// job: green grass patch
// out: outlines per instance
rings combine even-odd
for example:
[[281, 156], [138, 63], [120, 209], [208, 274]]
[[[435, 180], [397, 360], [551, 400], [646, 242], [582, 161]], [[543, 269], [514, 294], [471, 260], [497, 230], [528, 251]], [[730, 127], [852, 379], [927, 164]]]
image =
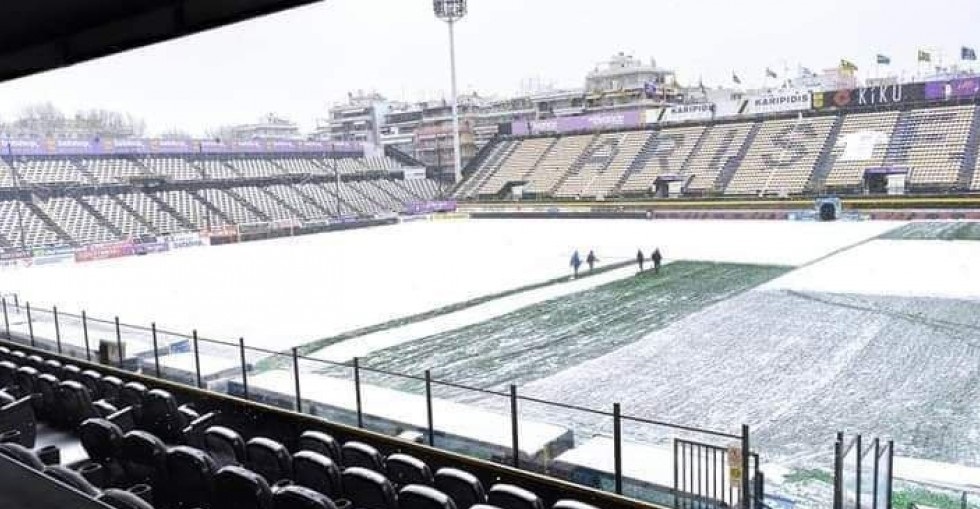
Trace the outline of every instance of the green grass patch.
[[[940, 509], [962, 509], [963, 506], [961, 497], [949, 493], [939, 492], [923, 488], [913, 488], [909, 489], [897, 490], [893, 492], [892, 503], [892, 509], [910, 509], [916, 506], [925, 506], [934, 507]], [[977, 508], [976, 504], [968, 503], [966, 508]]]
[[829, 484], [833, 484], [833, 476], [831, 472], [820, 469], [797, 469], [785, 477], [786, 483], [800, 484], [813, 481]]
[[980, 240], [980, 222], [970, 221], [959, 221], [955, 222], [915, 222], [890, 231], [880, 237], [886, 239], [911, 240]]

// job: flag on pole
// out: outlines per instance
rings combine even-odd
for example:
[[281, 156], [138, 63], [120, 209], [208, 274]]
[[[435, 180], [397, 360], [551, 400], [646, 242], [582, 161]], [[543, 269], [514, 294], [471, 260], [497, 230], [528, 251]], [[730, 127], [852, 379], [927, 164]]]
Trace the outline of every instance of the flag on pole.
[[918, 50], [917, 61], [920, 62], [931, 62], [931, 53], [927, 51], [923, 50], [919, 49], [921, 50]]
[[647, 82], [644, 87], [645, 95], [646, 93], [647, 98], [655, 98], [657, 92], [657, 88], [655, 82]]
[[707, 92], [705, 85], [704, 86], [703, 81], [700, 77], [699, 79], [699, 87], [700, 91], [702, 94], [706, 94]]
[[845, 59], [841, 59], [840, 63], [840, 67], [843, 71], [852, 73], [858, 70], [858, 67], [854, 63], [850, 61]]
[[775, 72], [770, 68], [767, 67], [765, 71], [767, 79], [768, 78], [774, 78], [774, 79], [778, 77], [776, 72]]
[[816, 77], [816, 74], [810, 69], [806, 67], [802, 67], [801, 72], [801, 74], [805, 77]]
[[878, 54], [876, 58], [876, 63], [880, 65], [890, 65], [891, 61], [890, 57], [882, 54]]
[[742, 82], [741, 80], [735, 72], [733, 72], [732, 77], [733, 82], [736, 84], [741, 84]]
[[973, 61], [977, 60], [977, 55], [975, 49], [970, 47], [963, 46], [961, 49], [961, 60], [968, 60]]

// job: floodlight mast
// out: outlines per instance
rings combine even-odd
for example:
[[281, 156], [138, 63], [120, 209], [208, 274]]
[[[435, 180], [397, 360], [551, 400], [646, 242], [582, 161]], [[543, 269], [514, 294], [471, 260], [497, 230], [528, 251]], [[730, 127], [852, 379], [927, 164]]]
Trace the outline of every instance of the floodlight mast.
[[454, 29], [455, 23], [462, 19], [467, 13], [467, 0], [433, 0], [433, 6], [436, 17], [446, 22], [449, 30], [451, 86], [451, 99], [454, 143], [454, 179], [457, 184], [462, 180], [461, 148], [458, 105]]

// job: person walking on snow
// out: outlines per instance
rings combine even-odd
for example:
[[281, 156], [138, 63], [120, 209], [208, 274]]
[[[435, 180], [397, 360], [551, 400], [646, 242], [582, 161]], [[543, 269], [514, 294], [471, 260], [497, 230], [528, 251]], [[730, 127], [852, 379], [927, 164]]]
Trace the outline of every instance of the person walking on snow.
[[653, 260], [655, 274], [659, 274], [662, 258], [659, 248], [656, 248], [651, 256], [652, 262]]
[[640, 272], [643, 272], [644, 269], [644, 265], [645, 257], [642, 251], [643, 250], [638, 250], [636, 257]]
[[589, 267], [589, 272], [593, 272], [594, 266], [599, 260], [591, 249], [587, 256], [586, 261]]
[[582, 263], [580, 256], [578, 251], [576, 250], [573, 254], [571, 259], [570, 264], [573, 269], [574, 273], [574, 277], [577, 278], [579, 269]]

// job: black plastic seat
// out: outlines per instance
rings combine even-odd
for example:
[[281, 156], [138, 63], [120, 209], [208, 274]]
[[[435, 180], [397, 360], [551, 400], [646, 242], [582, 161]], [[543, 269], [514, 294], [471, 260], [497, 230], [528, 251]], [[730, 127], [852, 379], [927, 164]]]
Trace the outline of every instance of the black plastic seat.
[[35, 388], [35, 382], [40, 374], [37, 368], [30, 366], [22, 366], [14, 373], [14, 383], [18, 388], [17, 392], [21, 397], [33, 395]]
[[79, 427], [78, 434], [82, 445], [91, 460], [100, 463], [107, 463], [115, 459], [121, 449], [124, 436], [123, 431], [115, 424], [103, 418], [91, 418], [82, 422]]
[[101, 399], [94, 402], [93, 407], [98, 417], [107, 418], [111, 415], [116, 413], [119, 409], [110, 403]]
[[62, 369], [62, 380], [69, 380], [80, 381], [81, 374], [82, 370], [77, 365], [69, 364], [65, 364]]
[[246, 467], [251, 470], [263, 476], [269, 483], [274, 484], [283, 479], [289, 479], [292, 475], [292, 458], [285, 446], [271, 439], [263, 437], [256, 437], [249, 440], [246, 445]]
[[38, 396], [34, 401], [34, 406], [39, 416], [43, 419], [52, 418], [59, 407], [57, 396], [58, 385], [60, 384], [60, 380], [50, 373], [46, 373], [38, 376], [35, 382], [35, 392]]
[[26, 365], [34, 368], [40, 370], [42, 369], [44, 363], [44, 359], [40, 356], [36, 354], [32, 354], [27, 356], [26, 361]]
[[61, 362], [55, 359], [49, 359], [44, 361], [43, 367], [40, 371], [60, 378], [62, 375], [63, 366]]
[[413, 484], [432, 485], [434, 480], [431, 470], [425, 462], [407, 454], [396, 453], [388, 456], [385, 462], [385, 466], [388, 478], [398, 487]]
[[301, 486], [291, 485], [282, 487], [276, 490], [273, 495], [273, 509], [336, 509], [336, 506], [330, 498], [316, 491]]
[[156, 488], [161, 487], [167, 476], [166, 447], [162, 440], [148, 432], [140, 430], [133, 430], [124, 435], [119, 452], [118, 459], [129, 481], [134, 484], [148, 484]]
[[89, 391], [80, 383], [74, 380], [69, 380], [60, 382], [57, 389], [56, 398], [60, 412], [58, 416], [62, 424], [71, 428], [75, 428], [79, 424], [86, 419], [99, 416], [93, 404]]
[[313, 490], [331, 498], [341, 497], [343, 492], [340, 467], [329, 458], [317, 452], [306, 450], [295, 453], [293, 457], [293, 479], [296, 484]]
[[91, 396], [93, 400], [101, 399], [101, 374], [93, 370], [85, 370], [80, 373], [78, 380], [82, 384], [89, 389]]
[[352, 467], [360, 467], [369, 469], [381, 473], [385, 473], [384, 462], [383, 457], [377, 449], [365, 443], [354, 441], [349, 441], [344, 444], [341, 449], [342, 459], [342, 464], [345, 468]]
[[542, 500], [534, 493], [518, 486], [507, 484], [496, 484], [489, 489], [488, 496], [488, 504], [496, 506], [502, 509], [544, 509]]
[[38, 456], [31, 449], [16, 443], [0, 443], [0, 454], [12, 459], [30, 468], [39, 472], [44, 472], [45, 466]]
[[482, 483], [473, 474], [459, 469], [445, 467], [439, 469], [434, 476], [434, 487], [454, 500], [457, 509], [470, 509], [473, 505], [486, 503], [486, 496]]
[[75, 471], [61, 466], [49, 466], [42, 471], [45, 475], [74, 488], [89, 496], [94, 498], [101, 494], [101, 491], [82, 476], [82, 475]]
[[117, 489], [106, 489], [96, 500], [116, 509], [154, 509], [154, 506], [149, 503], [138, 496], [130, 492]]
[[10, 350], [8, 347], [0, 345], [0, 361], [7, 360], [9, 360]]
[[456, 509], [455, 503], [449, 496], [431, 487], [417, 484], [409, 484], [400, 490], [398, 496], [399, 509]]
[[204, 433], [205, 450], [209, 452], [219, 468], [230, 465], [243, 465], [246, 459], [245, 450], [245, 442], [241, 435], [235, 431], [226, 427], [220, 426], [211, 426]]
[[573, 500], [563, 499], [556, 502], [552, 507], [552, 509], [599, 509], [592, 505], [577, 501]]
[[177, 403], [170, 392], [160, 389], [154, 389], [147, 392], [143, 400], [142, 414], [144, 427], [164, 440], [170, 440], [177, 441], [181, 435], [188, 422], [185, 416], [179, 411]]
[[354, 509], [397, 509], [397, 500], [395, 490], [390, 481], [381, 473], [361, 467], [350, 467], [345, 469], [342, 476], [345, 496], [352, 502]]
[[5, 361], [0, 361], [0, 388], [8, 387], [14, 384], [14, 376], [19, 366], [8, 360]]
[[14, 363], [20, 365], [26, 364], [27, 355], [25, 352], [18, 350], [12, 350], [10, 356], [10, 360]]
[[215, 466], [213, 461], [207, 453], [191, 447], [183, 446], [176, 446], [168, 451], [166, 455], [167, 472], [170, 485], [174, 486], [178, 490], [172, 493], [176, 508], [210, 507], [213, 496]]
[[272, 505], [272, 493], [268, 483], [261, 475], [241, 467], [232, 465], [221, 468], [215, 475], [214, 485], [215, 493], [213, 509], [270, 509]]
[[99, 384], [101, 398], [117, 406], [120, 406], [119, 398], [123, 385], [122, 380], [114, 376], [105, 376], [100, 379]]
[[37, 422], [31, 397], [25, 397], [0, 407], [0, 434], [17, 431], [17, 436], [13, 441], [22, 446], [31, 448], [35, 445], [37, 433]]
[[302, 433], [298, 441], [298, 446], [299, 450], [307, 450], [316, 452], [327, 457], [332, 460], [335, 464], [342, 465], [341, 450], [339, 443], [330, 435], [322, 432], [309, 430]]
[[133, 407], [134, 413], [134, 418], [137, 423], [142, 423], [142, 412], [145, 395], [148, 391], [144, 384], [137, 382], [129, 382], [124, 384], [120, 391], [118, 403], [120, 407]]

